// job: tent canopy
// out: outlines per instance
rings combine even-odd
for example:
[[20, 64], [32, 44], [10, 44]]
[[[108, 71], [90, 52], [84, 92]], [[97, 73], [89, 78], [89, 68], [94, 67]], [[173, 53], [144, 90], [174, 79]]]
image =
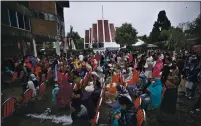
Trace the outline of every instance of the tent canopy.
[[145, 44], [145, 42], [139, 39], [136, 40], [138, 41], [134, 44], [131, 45], [134, 46], [140, 46], [144, 44]]
[[115, 42], [104, 42], [104, 48], [120, 48], [120, 44], [118, 44]]
[[155, 48], [159, 46], [152, 44], [148, 44], [147, 47], [150, 48]]

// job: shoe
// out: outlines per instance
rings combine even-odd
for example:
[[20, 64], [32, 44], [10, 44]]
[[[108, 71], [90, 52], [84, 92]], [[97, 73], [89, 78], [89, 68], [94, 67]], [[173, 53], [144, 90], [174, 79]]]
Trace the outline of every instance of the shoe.
[[196, 109], [197, 112], [200, 112], [200, 109]]

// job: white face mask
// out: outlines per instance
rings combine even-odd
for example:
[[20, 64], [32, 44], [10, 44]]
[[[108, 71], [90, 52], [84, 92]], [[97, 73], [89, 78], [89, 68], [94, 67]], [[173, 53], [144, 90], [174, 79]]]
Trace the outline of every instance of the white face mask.
[[156, 82], [154, 81], [153, 79], [151, 82], [152, 84]]
[[115, 72], [112, 74], [116, 75], [118, 73]]

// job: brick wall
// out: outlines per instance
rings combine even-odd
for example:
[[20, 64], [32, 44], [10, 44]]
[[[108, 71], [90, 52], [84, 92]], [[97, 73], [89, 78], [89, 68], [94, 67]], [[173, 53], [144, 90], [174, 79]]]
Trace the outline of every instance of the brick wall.
[[89, 42], [93, 41], [92, 40], [92, 28], [90, 28], [89, 31]]
[[111, 40], [110, 41], [110, 36], [109, 27], [108, 20], [104, 20], [104, 24], [105, 36], [105, 40], [106, 42], [110, 42]]
[[99, 39], [98, 42], [104, 42], [103, 35], [103, 27], [102, 20], [98, 20], [98, 35]]
[[29, 8], [32, 9], [42, 12], [51, 13], [55, 14], [56, 12], [56, 8], [55, 1], [29, 1]]
[[112, 42], [115, 42], [115, 32], [116, 34], [114, 24], [109, 24], [110, 26], [111, 35], [112, 39]]
[[89, 30], [85, 30], [85, 43], [89, 43]]
[[93, 24], [92, 27], [93, 31], [92, 29], [93, 33], [94, 42], [97, 42], [97, 24]]
[[57, 26], [56, 22], [43, 20], [41, 19], [31, 19], [32, 31], [33, 34], [36, 34], [41, 35], [39, 34], [47, 35], [51, 35], [56, 36], [57, 34]]

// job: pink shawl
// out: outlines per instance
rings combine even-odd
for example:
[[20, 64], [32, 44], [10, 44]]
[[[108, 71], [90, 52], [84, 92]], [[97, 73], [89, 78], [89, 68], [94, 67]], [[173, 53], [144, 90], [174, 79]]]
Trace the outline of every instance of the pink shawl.
[[153, 77], [160, 78], [160, 73], [163, 67], [163, 63], [162, 60], [158, 59], [158, 60], [155, 65], [153, 69], [153, 74], [152, 72]]

